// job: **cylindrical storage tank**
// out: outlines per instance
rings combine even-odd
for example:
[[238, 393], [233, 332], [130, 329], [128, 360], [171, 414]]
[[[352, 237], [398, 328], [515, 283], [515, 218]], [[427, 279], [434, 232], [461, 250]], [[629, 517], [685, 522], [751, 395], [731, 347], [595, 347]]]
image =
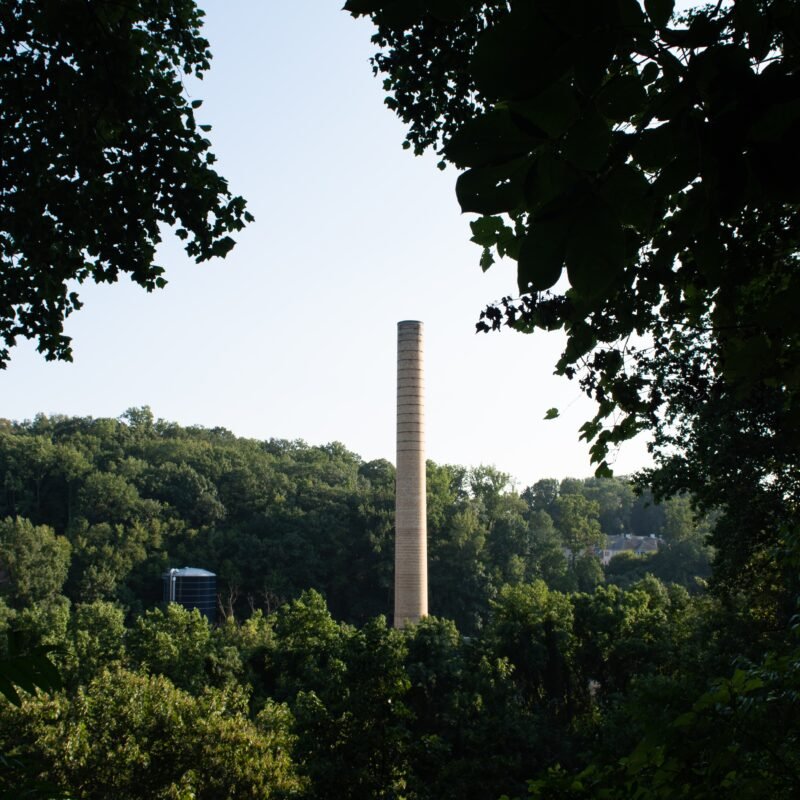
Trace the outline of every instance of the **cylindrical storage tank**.
[[166, 603], [174, 602], [189, 610], [197, 608], [210, 622], [215, 622], [217, 608], [216, 575], [208, 570], [190, 567], [185, 567], [180, 569], [175, 568], [163, 573], [163, 598]]

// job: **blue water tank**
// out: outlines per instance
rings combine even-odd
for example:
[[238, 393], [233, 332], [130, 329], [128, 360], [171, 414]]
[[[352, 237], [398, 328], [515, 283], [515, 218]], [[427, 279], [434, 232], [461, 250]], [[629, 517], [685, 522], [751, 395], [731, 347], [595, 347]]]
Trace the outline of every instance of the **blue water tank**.
[[217, 608], [216, 575], [208, 570], [190, 567], [185, 567], [180, 569], [174, 568], [163, 574], [163, 598], [165, 603], [174, 602], [189, 610], [197, 608], [210, 622], [215, 622]]

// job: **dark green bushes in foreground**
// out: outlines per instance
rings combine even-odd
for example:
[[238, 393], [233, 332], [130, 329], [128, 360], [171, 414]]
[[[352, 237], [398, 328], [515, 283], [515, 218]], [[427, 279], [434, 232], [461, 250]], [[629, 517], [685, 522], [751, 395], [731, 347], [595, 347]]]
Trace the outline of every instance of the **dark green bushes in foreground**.
[[[702, 634], [688, 619], [699, 601], [650, 579], [631, 589], [568, 595], [548, 589], [542, 581], [503, 589], [482, 635], [465, 640], [450, 621], [431, 618], [403, 632], [388, 628], [381, 616], [358, 628], [333, 620], [320, 594], [310, 591], [266, 618], [260, 611], [241, 624], [231, 620], [212, 628], [202, 616], [175, 606], [148, 612], [120, 631], [121, 611], [103, 600], [67, 611], [67, 624], [48, 634], [60, 647], [67, 688], [52, 697], [27, 698], [19, 710], [5, 704], [0, 715], [0, 734], [5, 752], [34, 760], [41, 776], [79, 797], [345, 797], [483, 798], [524, 789], [526, 776], [553, 763], [578, 764], [580, 752], [608, 725], [607, 713], [621, 713], [620, 699], [638, 678], [674, 682], [683, 643]], [[638, 731], [616, 732], [632, 748]]]
[[[797, 761], [797, 695], [800, 660], [796, 651], [730, 670], [725, 679], [709, 680], [713, 667], [733, 656], [724, 643], [709, 641], [708, 633], [722, 612], [716, 603], [648, 578], [627, 590], [600, 587], [594, 594], [563, 594], [540, 582], [503, 588], [481, 635], [464, 638], [450, 621], [432, 618], [401, 632], [388, 627], [381, 616], [358, 628], [333, 620], [320, 594], [309, 591], [266, 618], [259, 610], [247, 620], [211, 627], [203, 617], [175, 606], [150, 611], [116, 636], [113, 648], [98, 621], [122, 616], [103, 600], [73, 610], [63, 631], [49, 634], [60, 645], [67, 688], [53, 696], [27, 698], [20, 709], [4, 704], [0, 710], [0, 740], [7, 755], [35, 764], [37, 777], [59, 786], [71, 796], [88, 798], [205, 797], [481, 798], [523, 794], [531, 774], [547, 775], [529, 785], [533, 797], [699, 797], [706, 778], [730, 789], [719, 797], [791, 797]], [[20, 776], [11, 765], [4, 778], [7, 788]], [[596, 759], [586, 770], [587, 752]]]

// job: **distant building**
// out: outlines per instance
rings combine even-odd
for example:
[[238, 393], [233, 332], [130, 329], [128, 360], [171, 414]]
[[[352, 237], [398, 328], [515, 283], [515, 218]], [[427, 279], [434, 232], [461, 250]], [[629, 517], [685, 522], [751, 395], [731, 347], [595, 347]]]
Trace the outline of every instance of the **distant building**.
[[613, 557], [624, 552], [630, 552], [637, 556], [645, 556], [658, 552], [660, 539], [653, 535], [644, 537], [625, 534], [620, 535], [607, 536], [605, 546], [596, 548], [596, 554], [605, 567]]

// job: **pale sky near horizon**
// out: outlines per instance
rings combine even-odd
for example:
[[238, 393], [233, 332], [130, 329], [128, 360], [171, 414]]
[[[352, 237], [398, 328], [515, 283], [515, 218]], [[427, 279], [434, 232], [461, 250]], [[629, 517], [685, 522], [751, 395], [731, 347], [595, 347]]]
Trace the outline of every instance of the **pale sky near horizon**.
[[[485, 276], [477, 265], [481, 250], [469, 241], [469, 215], [461, 215], [454, 193], [456, 170], [438, 171], [434, 156], [416, 158], [401, 148], [404, 127], [383, 104], [384, 92], [369, 66], [371, 25], [340, 10], [342, 0], [202, 0], [214, 61], [204, 81], [187, 84], [192, 99], [204, 99], [197, 121], [212, 124], [213, 151], [234, 193], [243, 195], [257, 220], [236, 237], [239, 243], [228, 258], [194, 266], [169, 232], [158, 254], [170, 284], [152, 295], [128, 282], [80, 289], [86, 306], [67, 321], [76, 359], [70, 364], [45, 362], [28, 341], [13, 349], [10, 367], [0, 374], [0, 416], [21, 421], [38, 413], [117, 417], [131, 406], [149, 405], [156, 416], [188, 425], [223, 426], [243, 437], [301, 439], [315, 445], [337, 440], [366, 459], [394, 458], [396, 322], [416, 318], [426, 323], [427, 456], [440, 463], [491, 464], [513, 476], [520, 488], [541, 478], [591, 475], [587, 445], [578, 441], [578, 428], [594, 410], [575, 383], [551, 374], [563, 341], [558, 334], [474, 333], [474, 325], [484, 305], [516, 290], [514, 263], [497, 263]], [[620, 475], [649, 463], [643, 442], [623, 446], [613, 467]], [[544, 422], [547, 408], [559, 407], [561, 418]]]

